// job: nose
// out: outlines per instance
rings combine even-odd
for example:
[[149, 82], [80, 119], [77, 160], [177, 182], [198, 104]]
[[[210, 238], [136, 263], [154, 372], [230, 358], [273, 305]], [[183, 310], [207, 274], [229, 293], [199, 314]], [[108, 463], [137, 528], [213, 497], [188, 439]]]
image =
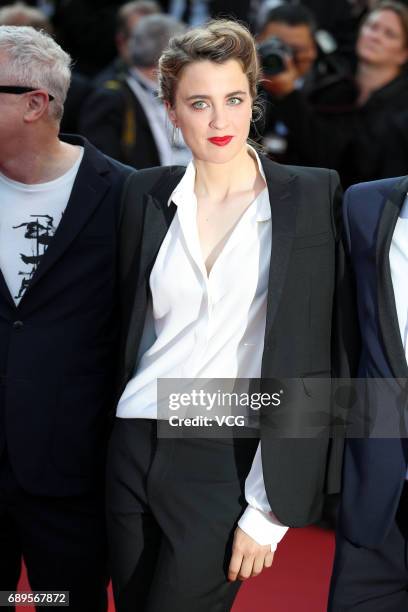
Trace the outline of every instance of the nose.
[[210, 127], [217, 130], [222, 130], [226, 128], [228, 124], [227, 112], [225, 108], [220, 106], [220, 107], [215, 106], [214, 105], [210, 123]]

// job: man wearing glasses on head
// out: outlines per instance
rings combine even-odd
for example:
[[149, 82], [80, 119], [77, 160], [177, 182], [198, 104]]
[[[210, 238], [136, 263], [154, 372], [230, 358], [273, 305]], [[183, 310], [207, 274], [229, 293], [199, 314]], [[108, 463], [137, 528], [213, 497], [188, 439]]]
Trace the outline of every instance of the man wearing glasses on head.
[[23, 557], [33, 591], [69, 592], [70, 612], [99, 612], [107, 609], [106, 588], [107, 581], [103, 492], [105, 446], [110, 424], [115, 378], [117, 323], [116, 243], [120, 197], [129, 169], [105, 156], [80, 137], [58, 138], [59, 126], [70, 78], [70, 57], [47, 35], [28, 27], [0, 26], [0, 591], [15, 591], [17, 586]]

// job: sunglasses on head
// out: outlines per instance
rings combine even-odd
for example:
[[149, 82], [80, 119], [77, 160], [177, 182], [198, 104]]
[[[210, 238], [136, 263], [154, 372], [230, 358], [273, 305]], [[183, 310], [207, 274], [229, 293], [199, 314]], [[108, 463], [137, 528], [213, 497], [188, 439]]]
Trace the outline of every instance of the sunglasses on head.
[[[24, 86], [14, 86], [0, 85], [0, 93], [4, 93], [15, 94], [17, 95], [35, 91], [39, 88], [28, 87]], [[54, 96], [48, 93], [49, 101], [50, 101], [54, 100]]]

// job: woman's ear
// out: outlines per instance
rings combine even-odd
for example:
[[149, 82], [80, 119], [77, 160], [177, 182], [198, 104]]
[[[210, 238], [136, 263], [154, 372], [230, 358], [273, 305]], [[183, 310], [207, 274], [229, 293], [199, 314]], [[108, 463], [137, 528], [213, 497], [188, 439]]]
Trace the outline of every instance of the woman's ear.
[[168, 101], [164, 102], [169, 119], [174, 127], [176, 128], [178, 127], [176, 113], [174, 107], [172, 107]]

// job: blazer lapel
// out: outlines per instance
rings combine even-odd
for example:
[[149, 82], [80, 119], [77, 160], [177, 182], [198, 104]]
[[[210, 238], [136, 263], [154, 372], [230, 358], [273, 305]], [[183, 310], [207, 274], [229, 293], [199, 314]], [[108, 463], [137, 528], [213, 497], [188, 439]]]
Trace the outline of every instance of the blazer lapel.
[[139, 282], [143, 281], [149, 274], [161, 244], [167, 232], [176, 211], [176, 205], [172, 203], [168, 206], [150, 194], [144, 195], [146, 202], [146, 211], [144, 219], [139, 267]]
[[265, 333], [265, 346], [273, 325], [282, 293], [290, 258], [296, 225], [297, 201], [297, 178], [284, 167], [272, 162], [266, 158], [261, 157], [263, 167], [267, 181], [272, 219], [272, 245], [270, 262]]
[[11, 307], [15, 309], [16, 305], [7, 285], [3, 274], [1, 270], [0, 271], [0, 294], [8, 303]]
[[80, 231], [99, 204], [110, 185], [102, 175], [109, 170], [107, 162], [102, 158], [93, 156], [85, 145], [84, 155], [79, 168], [67, 206], [53, 238], [32, 278], [30, 283], [23, 296], [18, 307], [19, 308], [25, 303], [33, 288], [38, 282], [60, 258]]
[[395, 186], [384, 205], [379, 224], [376, 250], [377, 280], [377, 295], [380, 327], [383, 343], [394, 378], [408, 378], [408, 368], [405, 353], [400, 334], [390, 267], [389, 256], [392, 239], [401, 208], [408, 190], [408, 176]]
[[171, 173], [170, 177], [165, 179], [149, 193], [143, 194], [145, 210], [144, 216], [139, 261], [134, 262], [132, 268], [134, 275], [137, 279], [137, 284], [133, 296], [129, 323], [124, 325], [127, 329], [125, 349], [125, 377], [127, 378], [132, 370], [135, 362], [145, 316], [147, 301], [149, 276], [158, 252], [173, 219], [177, 206], [172, 203], [168, 207], [168, 200], [172, 192], [179, 181], [185, 169], [183, 167], [180, 172]]

